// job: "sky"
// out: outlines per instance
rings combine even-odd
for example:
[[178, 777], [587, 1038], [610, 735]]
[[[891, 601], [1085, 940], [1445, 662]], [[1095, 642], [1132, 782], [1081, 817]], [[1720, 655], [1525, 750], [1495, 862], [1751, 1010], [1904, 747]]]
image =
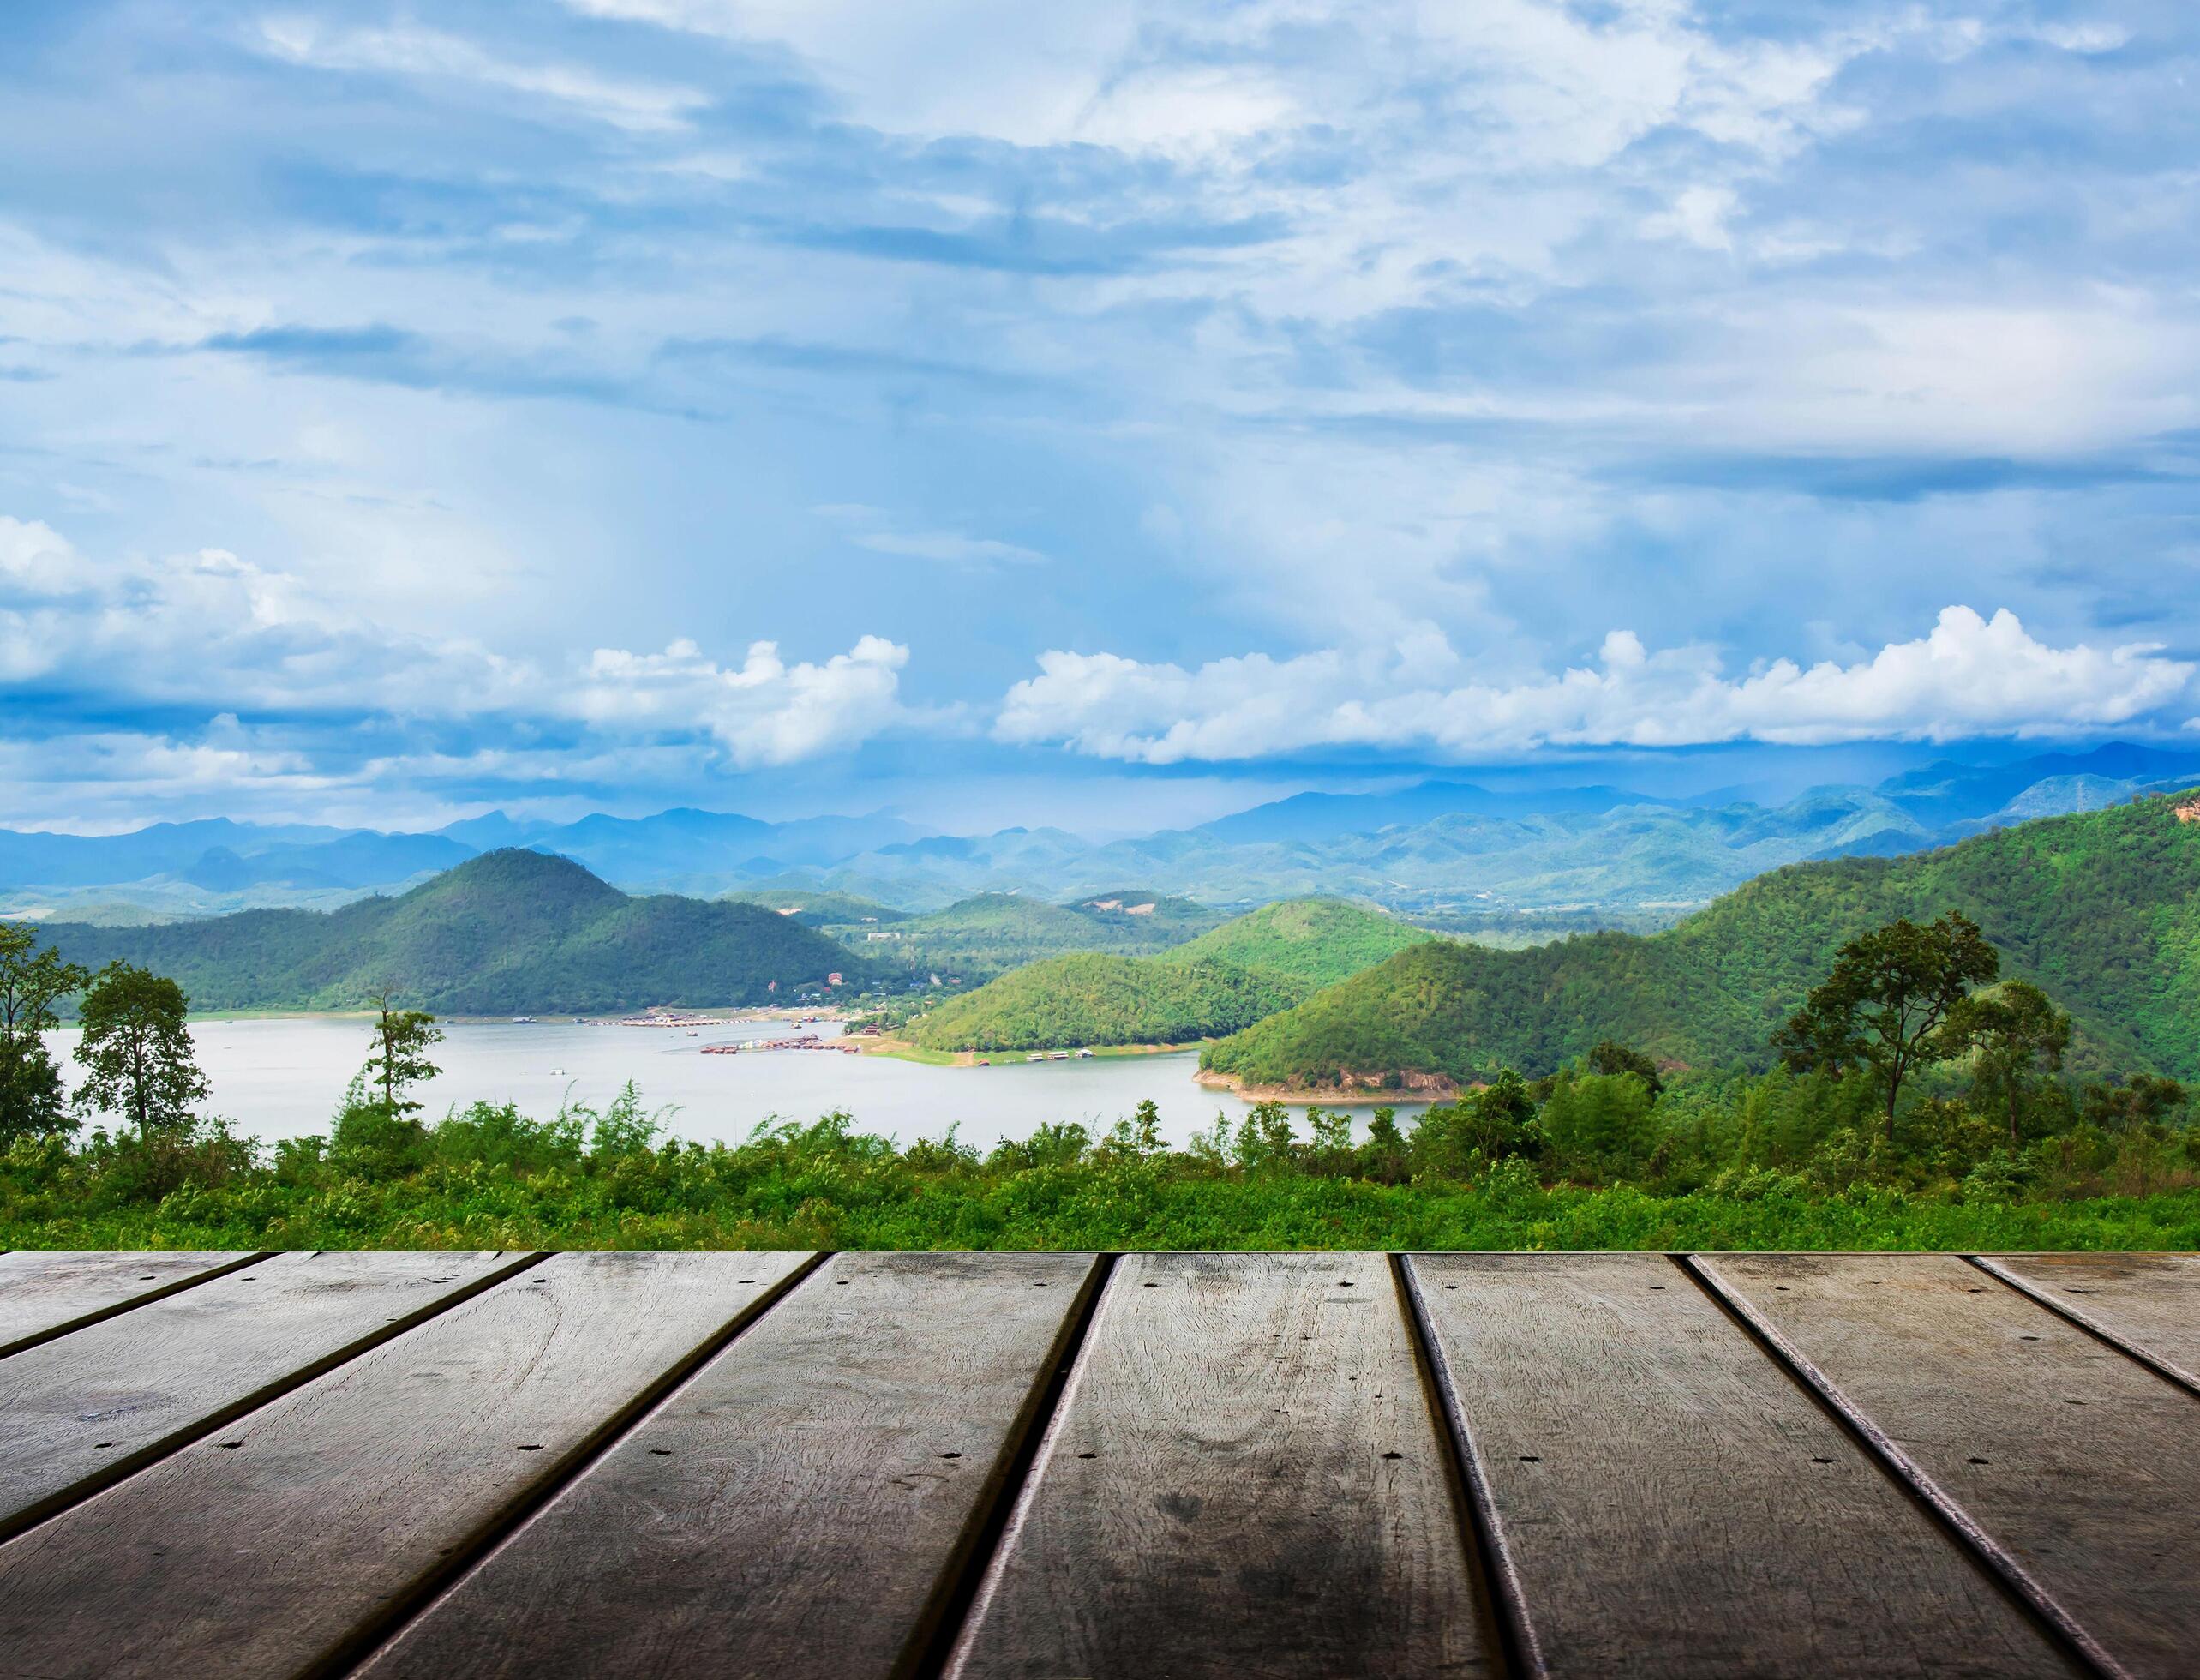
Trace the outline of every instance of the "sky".
[[0, 825], [98, 831], [206, 814], [420, 828], [495, 807], [553, 816], [687, 804], [773, 816], [890, 807], [952, 831], [1046, 822], [1106, 833], [1198, 821], [1293, 789], [1615, 764], [1644, 786], [2059, 741], [2200, 741], [2200, 14], [2188, 4], [1631, 0], [1123, 4], [1016, 0], [523, 0], [397, 6], [14, 0], [0, 10]]

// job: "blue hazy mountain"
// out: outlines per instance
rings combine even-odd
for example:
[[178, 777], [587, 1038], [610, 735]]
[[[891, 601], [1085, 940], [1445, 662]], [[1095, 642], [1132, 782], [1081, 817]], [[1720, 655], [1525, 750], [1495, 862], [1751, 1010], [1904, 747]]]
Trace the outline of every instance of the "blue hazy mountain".
[[2019, 820], [2104, 807], [2170, 781], [2200, 779], [2200, 753], [2116, 743], [1984, 765], [1949, 760], [1905, 771], [1873, 787], [1819, 787], [1776, 806], [1712, 795], [1674, 801], [1607, 784], [1515, 790], [1437, 779], [1380, 794], [1299, 794], [1191, 828], [1097, 843], [1061, 829], [1012, 827], [984, 835], [933, 834], [891, 814], [774, 820], [681, 807], [641, 818], [592, 814], [560, 823], [490, 813], [426, 834], [206, 820], [95, 837], [0, 831], [0, 910], [118, 921], [285, 905], [331, 908], [370, 891], [398, 892], [483, 852], [514, 847], [572, 859], [619, 888], [703, 897], [764, 890], [851, 894], [907, 911], [928, 912], [981, 893], [1020, 893], [1057, 903], [1136, 880], [1156, 891], [1233, 908], [1304, 896], [1346, 895], [1436, 917], [1515, 915], [1669, 919], [1771, 867], [1806, 860], [1909, 853]]
[[218, 819], [180, 824], [160, 824], [126, 834], [91, 836], [0, 830], [0, 886], [98, 887], [170, 877], [189, 881], [194, 872], [229, 883], [219, 891], [266, 882], [294, 882], [323, 887], [362, 888], [446, 869], [475, 855], [476, 849], [441, 836], [293, 825], [258, 825]]
[[1205, 823], [1196, 831], [1232, 843], [1328, 839], [1348, 834], [1370, 833], [1387, 827], [1423, 824], [1444, 816], [1462, 815], [1507, 817], [1604, 813], [1622, 805], [1675, 803], [1606, 785], [1496, 792], [1476, 784], [1430, 780], [1394, 792], [1353, 795], [1306, 792]]
[[[2107, 803], [2156, 782], [2188, 782], [2200, 773], [2200, 753], [2113, 741], [2085, 753], [2038, 755], [2003, 765], [1980, 766], [1944, 760], [1899, 774], [1880, 783], [1877, 791], [1926, 820], [1943, 824], [1983, 819], [2000, 813], [2042, 783], [2068, 783], [2075, 800], [2082, 790], [2094, 791]], [[2073, 812], [2086, 807], [2075, 802], [2065, 808]], [[2041, 810], [2028, 814], [2058, 814]]]

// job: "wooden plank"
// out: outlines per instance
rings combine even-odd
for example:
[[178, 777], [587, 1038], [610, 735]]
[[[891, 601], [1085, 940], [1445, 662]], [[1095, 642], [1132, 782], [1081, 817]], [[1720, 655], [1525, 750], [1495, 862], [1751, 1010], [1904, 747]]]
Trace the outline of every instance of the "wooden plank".
[[0, 1435], [0, 1537], [12, 1534], [311, 1375], [370, 1346], [528, 1260], [518, 1253], [327, 1253], [280, 1254], [117, 1317], [112, 1317], [0, 1362], [0, 1407], [9, 1425]]
[[1977, 1257], [1980, 1264], [2125, 1348], [2183, 1385], [2200, 1392], [2200, 1256], [2187, 1254], [2035, 1253]]
[[0, 1357], [5, 1357], [104, 1317], [189, 1286], [225, 1267], [241, 1264], [256, 1257], [249, 1252], [165, 1251], [130, 1252], [13, 1251], [0, 1253]]
[[347, 1663], [465, 1562], [529, 1498], [552, 1486], [806, 1261], [805, 1255], [634, 1253], [559, 1254], [291, 1392], [0, 1547], [0, 1671], [52, 1676], [258, 1677], [329, 1671]]
[[1128, 1256], [1115, 1268], [1069, 1383], [956, 1646], [948, 1672], [967, 1677], [1436, 1676], [1491, 1673], [1493, 1642], [1472, 1579], [1446, 1447], [1433, 1419], [1388, 1258], [1382, 1255], [1148, 1254]]
[[2133, 1675], [2190, 1675], [2200, 1641], [2200, 1596], [2192, 1590], [2200, 1541], [2200, 1462], [2190, 1448], [2199, 1414], [2194, 1396], [1952, 1255], [1723, 1255], [1698, 1258], [1700, 1269], [1810, 1371], [1927, 1497], [1975, 1530], [1975, 1541], [2052, 1616], [2065, 1623], [2112, 1667]]
[[1520, 1649], [1532, 1671], [1554, 1675], [1968, 1676], [2068, 1675], [2075, 1671], [2021, 1606], [1695, 1284], [1663, 1254], [1418, 1255], [1407, 1269], [1498, 1557]]
[[378, 1678], [715, 1673], [824, 1680], [905, 1672], [926, 1649], [944, 1602], [1009, 1469], [1096, 1263], [1091, 1254], [902, 1254], [837, 1255], [678, 1391], [416, 1622], [365, 1671]]

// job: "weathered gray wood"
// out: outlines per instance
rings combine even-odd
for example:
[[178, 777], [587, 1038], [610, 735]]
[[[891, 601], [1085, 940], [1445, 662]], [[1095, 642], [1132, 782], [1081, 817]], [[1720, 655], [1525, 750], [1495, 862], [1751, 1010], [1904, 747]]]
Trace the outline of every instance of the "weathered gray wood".
[[1557, 1676], [2010, 1676], [2072, 1673], [2059, 1650], [2005, 1591], [1668, 1257], [1647, 1254], [1442, 1254], [1407, 1262], [1443, 1383], [1505, 1566], [1501, 1572], [1532, 1669]]
[[885, 1254], [837, 1255], [698, 1374], [409, 1628], [367, 1671], [381, 1680], [401, 1677], [738, 1674], [829, 1680], [902, 1672], [926, 1646], [943, 1597], [1001, 1485], [1095, 1263], [1090, 1254]]
[[949, 1672], [962, 1677], [1442, 1676], [1490, 1672], [1490, 1641], [1472, 1577], [1445, 1446], [1432, 1418], [1387, 1257], [1380, 1255], [1161, 1254], [1128, 1256], [1115, 1269], [1046, 1438], [956, 1647]]
[[2052, 1614], [2067, 1619], [2114, 1664], [2134, 1675], [2190, 1676], [2200, 1642], [2200, 1594], [2193, 1591], [2200, 1546], [2200, 1459], [2191, 1449], [2200, 1412], [2197, 1398], [1953, 1255], [1720, 1255], [1697, 1263], [1851, 1411], [1925, 1492], [1966, 1520]]
[[9, 1535], [322, 1368], [365, 1347], [525, 1261], [523, 1254], [283, 1253], [48, 1341], [0, 1363], [0, 1536]]
[[12, 1251], [0, 1253], [0, 1357], [5, 1357], [80, 1325], [193, 1283], [220, 1268], [252, 1258], [248, 1252], [165, 1251], [138, 1252]]
[[807, 1258], [799, 1254], [561, 1253], [341, 1365], [0, 1547], [0, 1671], [50, 1676], [257, 1677], [320, 1671], [346, 1660], [467, 1557], [524, 1498], [560, 1477]]
[[2134, 1352], [2188, 1387], [2200, 1391], [2200, 1256], [2187, 1254], [2041, 1253], [1979, 1256], [1980, 1263]]

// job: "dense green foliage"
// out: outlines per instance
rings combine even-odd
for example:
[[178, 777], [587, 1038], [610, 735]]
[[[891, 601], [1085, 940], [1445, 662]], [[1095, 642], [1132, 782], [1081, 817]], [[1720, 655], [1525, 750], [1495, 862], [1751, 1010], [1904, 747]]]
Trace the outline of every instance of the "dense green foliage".
[[1927, 922], [1951, 909], [1970, 917], [2002, 954], [2002, 973], [2035, 983], [2075, 1018], [2074, 1065], [2200, 1076], [2200, 825], [2179, 822], [2173, 798], [2151, 798], [2103, 812], [2039, 820], [1985, 835], [1944, 850], [1897, 859], [1857, 858], [1783, 868], [1750, 882], [1665, 933], [1646, 938], [1605, 933], [1520, 951], [1442, 943], [1417, 946], [1206, 1051], [1206, 1064], [1256, 1085], [1334, 1086], [1341, 1072], [1363, 1083], [1410, 1071], [1473, 1081], [1509, 1065], [1548, 1071], [1609, 1037], [1627, 1041], [1670, 1065], [1699, 1069], [1769, 1062], [1771, 1033], [1825, 975], [1838, 945], [1900, 915]]
[[1161, 961], [1105, 955], [1071, 955], [1034, 963], [925, 1012], [903, 1029], [903, 1035], [922, 1047], [937, 1050], [1007, 1051], [1133, 1044], [1185, 1043], [1236, 1031], [1298, 1001], [1309, 988], [1288, 977], [1256, 972], [1220, 960]]
[[806, 927], [844, 932], [853, 931], [860, 940], [862, 928], [881, 927], [908, 920], [909, 912], [851, 894], [822, 889], [809, 891], [795, 887], [728, 891], [719, 896], [723, 901], [750, 903], [782, 914]]
[[174, 977], [201, 1010], [360, 1008], [384, 993], [442, 1013], [587, 1012], [663, 1005], [761, 1004], [811, 984], [842, 970], [853, 986], [870, 973], [865, 960], [817, 932], [758, 906], [663, 896], [629, 897], [568, 860], [517, 849], [487, 853], [395, 899], [367, 898], [333, 912], [265, 910], [157, 927], [97, 927], [54, 923], [40, 928], [67, 958], [93, 968], [119, 958]]
[[1235, 918], [1168, 953], [1166, 960], [1175, 962], [1216, 960], [1306, 982], [1310, 990], [1335, 983], [1433, 937], [1430, 933], [1379, 910], [1334, 898], [1289, 899]]
[[740, 1147], [665, 1142], [632, 1094], [601, 1114], [572, 1108], [545, 1122], [481, 1103], [434, 1125], [391, 1115], [355, 1088], [327, 1137], [287, 1141], [267, 1153], [208, 1123], [183, 1136], [21, 1139], [0, 1157], [0, 1243], [19, 1247], [551, 1247], [1274, 1249], [2192, 1249], [2200, 1246], [2200, 1176], [2183, 1113], [2107, 1101], [2012, 1155], [1993, 1125], [1939, 1099], [1908, 1114], [1895, 1147], [1877, 1143], [1869, 1088], [1781, 1071], [1653, 1101], [1634, 1077], [1572, 1071], [1542, 1092], [1511, 1079], [1401, 1129], [1382, 1110], [1366, 1127], [1316, 1110], [1301, 1138], [1283, 1109], [1268, 1107], [1169, 1152], [1135, 1119], [1096, 1141], [1077, 1125], [1049, 1125], [980, 1155], [948, 1139], [896, 1147], [857, 1131], [846, 1116], [762, 1127]]
[[[910, 917], [887, 927], [836, 925], [830, 931], [889, 969], [922, 981], [935, 973], [954, 980], [978, 982], [1046, 957], [1084, 951], [1132, 955], [1162, 950], [1212, 928], [1222, 920], [1220, 914], [1189, 901], [1148, 893], [1109, 892], [1064, 905], [1011, 893], [984, 893], [924, 915]], [[890, 933], [893, 938], [870, 941], [871, 933]]]
[[48, 1134], [72, 1129], [59, 1071], [45, 1035], [57, 1024], [62, 999], [87, 983], [88, 974], [82, 967], [64, 962], [57, 949], [41, 944], [29, 928], [0, 922], [0, 1147], [18, 1137]]

